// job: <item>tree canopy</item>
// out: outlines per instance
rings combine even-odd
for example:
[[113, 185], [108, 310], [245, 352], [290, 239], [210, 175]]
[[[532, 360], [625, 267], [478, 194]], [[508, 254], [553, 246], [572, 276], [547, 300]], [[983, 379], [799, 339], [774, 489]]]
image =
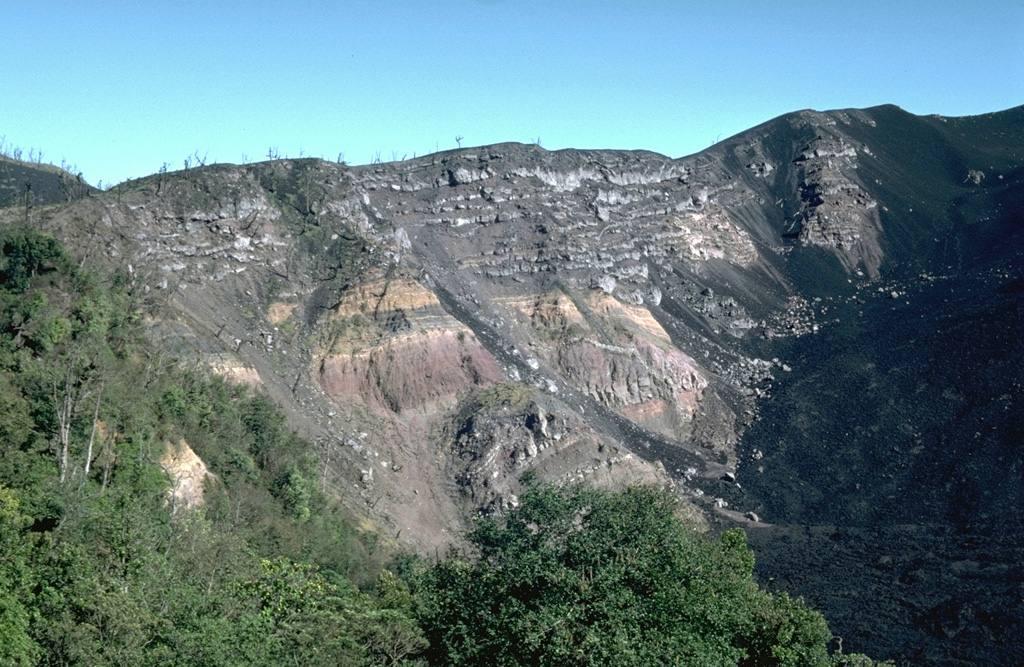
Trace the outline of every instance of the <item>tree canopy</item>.
[[798, 600], [762, 591], [752, 579], [753, 558], [741, 529], [729, 530], [716, 539], [700, 535], [676, 516], [676, 500], [669, 494], [641, 486], [617, 493], [570, 485], [535, 489], [523, 496], [519, 507], [504, 518], [482, 520], [468, 538], [478, 552], [474, 558], [453, 554], [419, 578], [421, 621], [431, 643], [430, 656], [435, 664], [516, 666], [537, 665], [830, 665], [827, 645], [832, 636], [823, 617]]

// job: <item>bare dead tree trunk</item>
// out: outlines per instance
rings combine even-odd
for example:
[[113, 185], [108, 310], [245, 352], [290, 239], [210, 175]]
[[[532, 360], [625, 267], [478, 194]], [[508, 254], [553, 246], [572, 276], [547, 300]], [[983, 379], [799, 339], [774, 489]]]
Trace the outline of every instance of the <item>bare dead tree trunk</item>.
[[56, 380], [53, 385], [53, 399], [57, 414], [59, 446], [59, 480], [62, 484], [66, 480], [69, 462], [69, 448], [71, 423], [74, 410], [73, 387], [70, 372], [66, 372], [63, 379], [64, 391], [62, 396], [59, 390], [59, 384]]
[[87, 452], [84, 465], [84, 472], [86, 479], [88, 476], [92, 458], [93, 447], [97, 430], [98, 418], [98, 413], [103, 392], [104, 391], [105, 381], [101, 381], [96, 400], [90, 436], [88, 443]]

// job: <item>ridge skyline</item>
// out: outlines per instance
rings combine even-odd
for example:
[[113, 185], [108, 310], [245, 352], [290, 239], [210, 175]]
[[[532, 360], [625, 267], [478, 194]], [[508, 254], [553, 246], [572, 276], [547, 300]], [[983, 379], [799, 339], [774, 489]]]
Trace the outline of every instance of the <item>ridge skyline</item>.
[[0, 46], [0, 60], [10, 74], [0, 132], [11, 145], [42, 148], [45, 161], [78, 160], [89, 183], [115, 183], [158, 171], [166, 161], [172, 169], [197, 151], [211, 162], [257, 161], [271, 149], [294, 158], [311, 154], [358, 164], [457, 147], [510, 141], [541, 141], [546, 148], [649, 149], [674, 158], [693, 154], [717, 141], [792, 110], [865, 108], [893, 101], [914, 114], [970, 115], [1013, 107], [1024, 101], [1024, 51], [1020, 47], [1024, 5], [993, 1], [967, 6], [949, 1], [930, 3], [927, 8], [870, 2], [849, 6], [805, 2], [703, 5], [655, 0], [640, 7], [617, 2], [458, 1], [441, 6], [407, 2], [374, 3], [363, 0], [254, 8], [234, 0], [215, 3], [180, 2], [171, 7], [140, 5], [127, 12], [116, 0], [93, 2], [87, 10], [72, 3], [31, 3], [15, 0], [4, 7], [8, 36]]
[[169, 173], [206, 166], [221, 165], [242, 166], [280, 160], [318, 159], [327, 162], [336, 162], [348, 167], [357, 168], [383, 164], [397, 163], [434, 156], [506, 145], [535, 146], [549, 152], [592, 152], [647, 153], [675, 161], [684, 160], [700, 155], [723, 141], [728, 141], [783, 119], [806, 113], [819, 114], [865, 111], [890, 108], [915, 116], [951, 119], [979, 118], [1003, 113], [1024, 107], [1023, 103], [1000, 109], [973, 114], [953, 115], [936, 113], [918, 114], [896, 103], [884, 103], [870, 106], [826, 109], [807, 108], [792, 110], [762, 121], [724, 137], [719, 136], [707, 146], [686, 154], [674, 155], [646, 147], [620, 148], [595, 146], [591, 147], [573, 146], [549, 147], [538, 141], [499, 140], [494, 142], [442, 148], [421, 154], [384, 156], [380, 151], [365, 162], [349, 161], [343, 154], [333, 159], [326, 155], [304, 152], [297, 156], [277, 152], [277, 147], [270, 147], [274, 154], [254, 157], [243, 154], [241, 161], [211, 159], [208, 152], [202, 153], [198, 150], [185, 156], [181, 164], [167, 162], [152, 171], [131, 176], [117, 182], [100, 180], [94, 181], [87, 179], [77, 163], [62, 156], [61, 164], [56, 164], [49, 149], [32, 147], [28, 149], [7, 142], [5, 135], [0, 135], [0, 157], [30, 165], [66, 171], [72, 175], [81, 175], [87, 185], [104, 190], [109, 189], [121, 183], [149, 178], [165, 171]]

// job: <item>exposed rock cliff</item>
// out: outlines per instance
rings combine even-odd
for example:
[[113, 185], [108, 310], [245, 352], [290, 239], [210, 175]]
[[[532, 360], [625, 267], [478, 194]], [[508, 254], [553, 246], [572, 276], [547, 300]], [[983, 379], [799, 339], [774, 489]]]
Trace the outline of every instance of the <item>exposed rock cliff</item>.
[[204, 463], [184, 440], [180, 440], [176, 443], [166, 442], [166, 452], [159, 462], [170, 481], [169, 502], [173, 514], [181, 510], [194, 508], [203, 504], [205, 485], [216, 479], [209, 471]]
[[[315, 160], [289, 160], [156, 175], [59, 208], [30, 211], [34, 221], [59, 234], [88, 262], [116, 263], [165, 308], [150, 328], [172, 355], [199, 360], [223, 375], [263, 389], [284, 406], [295, 425], [318, 444], [326, 488], [387, 536], [428, 552], [444, 546], [473, 513], [507, 508], [530, 480], [588, 479], [601, 484], [670, 483], [713, 522], [725, 515], [787, 540], [784, 524], [891, 524], [907, 506], [907, 521], [967, 522], [953, 508], [1014, 507], [1024, 468], [1014, 442], [1024, 377], [999, 359], [1019, 359], [1019, 343], [1003, 335], [1019, 306], [1024, 181], [1024, 108], [969, 119], [917, 118], [891, 106], [859, 111], [792, 113], [725, 141], [698, 155], [676, 160], [640, 151], [547, 151], [537, 146], [500, 144], [357, 168]], [[977, 313], [991, 347], [980, 353], [969, 344], [980, 332], [955, 325], [959, 312]], [[965, 460], [1000, 461], [1000, 485], [985, 486], [986, 471]], [[999, 380], [973, 380], [980, 370], [1005, 369]], [[954, 423], [968, 425], [954, 445], [944, 433]], [[944, 372], [949, 354], [975, 362]], [[895, 351], [914, 362], [913, 368], [894, 361]]]

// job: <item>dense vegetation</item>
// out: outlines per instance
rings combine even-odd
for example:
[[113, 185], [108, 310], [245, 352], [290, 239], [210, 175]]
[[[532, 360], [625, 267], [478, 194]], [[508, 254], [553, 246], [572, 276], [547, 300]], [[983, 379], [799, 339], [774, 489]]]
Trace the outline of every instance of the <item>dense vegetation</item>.
[[[126, 273], [116, 273], [102, 281], [78, 268], [54, 239], [28, 230], [2, 234], [0, 268], [0, 665], [61, 664], [117, 665], [218, 664], [368, 664], [385, 656], [389, 634], [417, 631], [411, 621], [386, 610], [351, 583], [372, 584], [378, 558], [316, 487], [314, 462], [305, 443], [284, 427], [282, 414], [263, 398], [181, 365], [144, 339], [144, 317], [156, 306]], [[187, 511], [180, 503], [163, 458], [171, 443], [187, 442], [217, 476], [208, 486], [202, 511]]]
[[430, 644], [426, 652], [431, 664], [516, 666], [549, 665], [872, 665], [864, 656], [829, 656], [827, 646], [832, 636], [823, 617], [787, 595], [772, 595], [758, 588], [752, 578], [753, 558], [741, 529], [730, 530], [714, 540], [700, 534], [676, 517], [676, 500], [669, 494], [639, 486], [616, 494], [572, 485], [535, 488], [522, 497], [520, 506], [504, 518], [482, 521], [469, 535], [475, 558], [452, 555], [434, 567], [417, 569], [414, 563], [397, 568], [410, 584], [418, 618]]
[[[696, 535], [675, 517], [672, 497], [645, 488], [610, 494], [580, 487], [537, 488], [524, 496], [519, 509], [500, 520], [484, 521], [467, 537], [474, 550], [431, 565], [409, 556], [382, 570], [379, 553], [349, 525], [316, 485], [315, 463], [306, 443], [285, 427], [283, 416], [263, 397], [218, 380], [167, 357], [144, 336], [145, 318], [159, 305], [124, 271], [101, 279], [80, 269], [54, 239], [33, 231], [7, 230], [0, 240], [0, 665], [411, 665], [824, 665], [851, 659], [827, 655], [830, 634], [823, 618], [797, 600], [760, 591], [751, 578], [752, 557], [739, 530], [711, 540]], [[199, 509], [187, 509], [164, 459], [169, 446], [185, 441], [214, 473]]]

